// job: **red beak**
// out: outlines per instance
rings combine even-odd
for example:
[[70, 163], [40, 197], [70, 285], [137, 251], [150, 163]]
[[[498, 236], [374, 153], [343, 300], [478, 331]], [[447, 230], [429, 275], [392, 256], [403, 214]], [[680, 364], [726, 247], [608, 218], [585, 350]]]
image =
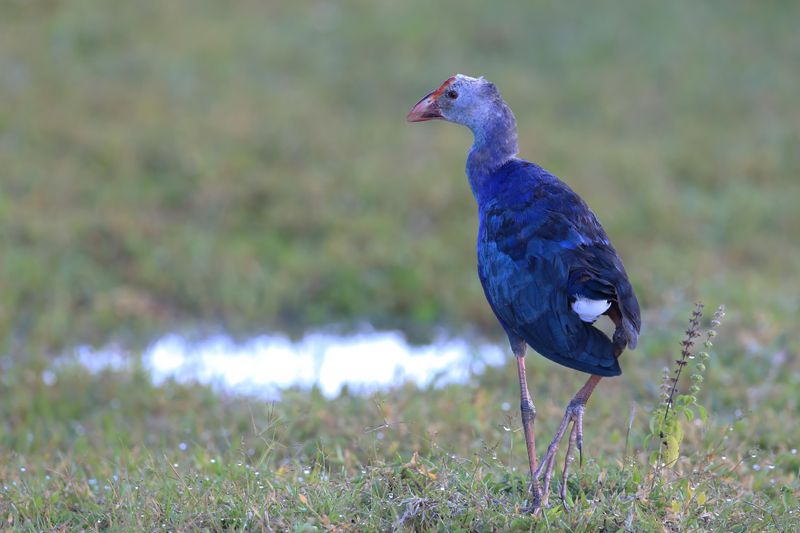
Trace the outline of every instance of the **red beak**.
[[439, 89], [428, 94], [415, 104], [407, 116], [407, 121], [412, 122], [418, 122], [427, 121], [435, 119], [444, 119], [438, 104]]

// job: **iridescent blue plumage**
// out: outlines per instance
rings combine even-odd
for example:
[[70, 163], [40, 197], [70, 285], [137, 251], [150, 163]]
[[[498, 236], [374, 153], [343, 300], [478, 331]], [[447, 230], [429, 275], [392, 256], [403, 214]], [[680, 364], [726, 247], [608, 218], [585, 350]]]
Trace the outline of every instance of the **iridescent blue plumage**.
[[485, 176], [477, 193], [480, 218], [477, 244], [478, 272], [488, 301], [512, 342], [521, 338], [540, 354], [564, 366], [600, 376], [615, 376], [621, 373], [617, 358], [626, 343], [635, 345], [635, 333], [625, 332], [625, 343], [620, 339], [616, 344], [597, 328], [581, 319], [570, 306], [578, 296], [599, 300], [611, 300], [612, 309], [618, 309], [632, 329], [639, 330], [639, 308], [621, 262], [596, 218], [581, 199], [560, 180], [537, 165], [513, 158]]
[[[467, 159], [466, 173], [479, 208], [480, 220], [477, 247], [479, 276], [489, 303], [515, 347], [523, 340], [542, 355], [567, 367], [600, 376], [613, 376], [622, 373], [616, 358], [626, 346], [635, 347], [640, 326], [639, 308], [621, 261], [597, 219], [581, 198], [559, 179], [537, 165], [517, 158], [517, 133], [514, 115], [492, 82], [458, 75], [449, 79], [438, 89], [421, 100], [409, 116], [414, 120], [441, 118], [465, 125], [472, 130], [475, 139]], [[578, 297], [598, 302], [614, 322], [617, 327], [613, 340], [579, 316], [572, 306]]]

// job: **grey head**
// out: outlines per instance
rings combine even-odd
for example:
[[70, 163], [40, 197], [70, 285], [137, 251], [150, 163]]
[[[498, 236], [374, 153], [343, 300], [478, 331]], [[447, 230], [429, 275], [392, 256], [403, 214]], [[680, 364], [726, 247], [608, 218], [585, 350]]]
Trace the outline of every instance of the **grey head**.
[[487, 175], [515, 156], [518, 149], [515, 117], [504, 101], [495, 85], [482, 77], [478, 78], [458, 74], [449, 78], [437, 89], [428, 94], [416, 103], [407, 116], [408, 122], [418, 122], [440, 119], [463, 125], [473, 131], [474, 141], [467, 160], [467, 173], [474, 192], [479, 189], [477, 182], [481, 177]]
[[444, 81], [439, 88], [423, 97], [412, 109], [407, 116], [408, 122], [418, 122], [438, 119], [442, 119], [466, 126], [476, 133], [499, 121], [504, 122], [513, 121], [513, 115], [494, 84], [482, 77], [476, 78], [458, 74]]

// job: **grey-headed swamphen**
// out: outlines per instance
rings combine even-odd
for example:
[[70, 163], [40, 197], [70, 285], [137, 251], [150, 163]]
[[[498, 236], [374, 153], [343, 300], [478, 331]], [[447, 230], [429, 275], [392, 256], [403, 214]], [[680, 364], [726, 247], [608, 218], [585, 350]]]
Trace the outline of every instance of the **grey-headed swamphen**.
[[[411, 122], [442, 119], [466, 126], [473, 132], [474, 142], [467, 157], [466, 174], [478, 206], [479, 220], [477, 243], [478, 274], [488, 302], [506, 333], [517, 361], [521, 395], [521, 417], [526, 440], [531, 479], [531, 512], [546, 506], [557, 447], [572, 422], [566, 454], [560, 496], [565, 499], [567, 474], [573, 445], [582, 456], [582, 423], [585, 405], [601, 377], [621, 375], [618, 358], [624, 349], [636, 347], [641, 322], [639, 306], [621, 260], [599, 222], [585, 202], [562, 181], [534, 163], [518, 158], [516, 119], [494, 84], [482, 78], [455, 75], [419, 101], [406, 117]], [[559, 429], [537, 468], [534, 432], [535, 408], [527, 388], [524, 357], [527, 345], [558, 364], [592, 375], [569, 403]], [[611, 340], [592, 324], [602, 315], [607, 315], [616, 327]], [[543, 488], [538, 484], [543, 473]]]

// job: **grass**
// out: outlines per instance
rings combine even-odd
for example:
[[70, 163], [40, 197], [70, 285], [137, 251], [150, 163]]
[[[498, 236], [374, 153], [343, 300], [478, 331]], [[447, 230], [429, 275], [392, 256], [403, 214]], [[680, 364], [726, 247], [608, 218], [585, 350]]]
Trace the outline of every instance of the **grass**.
[[[791, 2], [621, 2], [596, 7], [578, 3], [371, 1], [220, 4], [206, 0], [112, 4], [98, 0], [31, 2], [12, 0], [0, 5], [0, 396], [0, 518], [9, 530], [483, 529], [792, 530], [798, 513], [800, 347], [797, 336], [800, 214], [800, 151], [796, 23], [799, 5]], [[499, 334], [474, 274], [475, 207], [462, 172], [469, 134], [444, 124], [406, 125], [404, 115], [418, 98], [456, 71], [492, 78], [518, 115], [522, 154], [558, 174], [589, 201], [621, 252], [645, 311], [640, 349], [625, 356], [623, 378], [603, 381], [586, 412], [587, 461], [570, 482], [573, 511], [553, 507], [539, 520], [518, 513], [526, 498], [514, 368], [490, 369], [463, 385], [424, 389], [403, 386], [364, 398], [346, 394], [329, 401], [315, 391], [289, 390], [275, 405], [221, 394], [201, 385], [153, 385], [140, 367], [94, 375], [71, 363], [52, 368], [52, 356], [80, 343], [105, 344], [110, 338], [135, 347], [173, 329], [221, 328], [236, 335], [334, 324], [346, 329], [365, 321], [406, 331], [415, 340], [441, 329]], [[727, 303], [730, 313], [696, 399], [709, 413], [708, 423], [685, 422], [678, 463], [661, 475], [649, 466], [648, 421], [660, 401], [660, 369], [678, 357], [684, 318], [694, 300]], [[581, 376], [533, 357], [528, 378], [538, 410], [539, 441], [550, 436]]]
[[243, 2], [224, 7], [211, 2], [139, 2], [122, 7], [95, 0], [64, 3], [5, 2], [0, 11], [0, 141], [2, 254], [0, 271], [0, 338], [15, 337], [48, 349], [115, 336], [132, 343], [183, 324], [220, 326], [240, 335], [274, 328], [296, 332], [315, 325], [370, 323], [403, 329], [421, 339], [438, 326], [498, 332], [474, 275], [475, 206], [463, 173], [469, 133], [445, 124], [408, 125], [403, 120], [411, 104], [454, 71], [486, 75], [497, 83], [518, 116], [522, 154], [565, 178], [595, 209], [622, 255], [645, 308], [658, 310], [694, 300], [723, 301], [749, 320], [779, 324], [782, 317], [796, 312], [800, 250], [786, 244], [800, 231], [798, 125], [795, 20], [800, 14], [793, 3], [710, 2], [619, 3], [613, 8], [562, 3], [507, 2], [494, 8], [477, 1], [429, 4], [355, 1], [344, 5]]
[[[709, 411], [709, 421], [681, 422], [684, 433], [677, 462], [666, 468], [651, 464], [648, 419], [659, 403], [658, 370], [638, 363], [635, 353], [628, 354], [624, 377], [602, 381], [586, 412], [584, 466], [574, 465], [569, 484], [569, 512], [557, 503], [536, 519], [521, 512], [527, 498], [524, 440], [519, 421], [514, 364], [488, 369], [465, 384], [422, 388], [407, 384], [362, 398], [345, 392], [329, 400], [317, 390], [287, 390], [277, 403], [221, 394], [205, 386], [169, 383], [156, 387], [134, 359], [129, 368], [92, 375], [75, 363], [52, 364], [32, 358], [9, 365], [0, 382], [3, 401], [0, 432], [0, 517], [15, 530], [336, 530], [629, 530], [792, 530], [800, 510], [796, 421], [798, 360], [785, 360], [765, 381], [740, 372], [744, 358], [732, 348], [724, 325], [719, 343], [707, 361], [706, 379], [696, 397]], [[536, 425], [540, 446], [554, 433], [568, 398], [579, 386], [582, 377], [537, 358], [530, 365], [530, 384], [538, 410]], [[675, 334], [672, 353], [681, 351]]]

